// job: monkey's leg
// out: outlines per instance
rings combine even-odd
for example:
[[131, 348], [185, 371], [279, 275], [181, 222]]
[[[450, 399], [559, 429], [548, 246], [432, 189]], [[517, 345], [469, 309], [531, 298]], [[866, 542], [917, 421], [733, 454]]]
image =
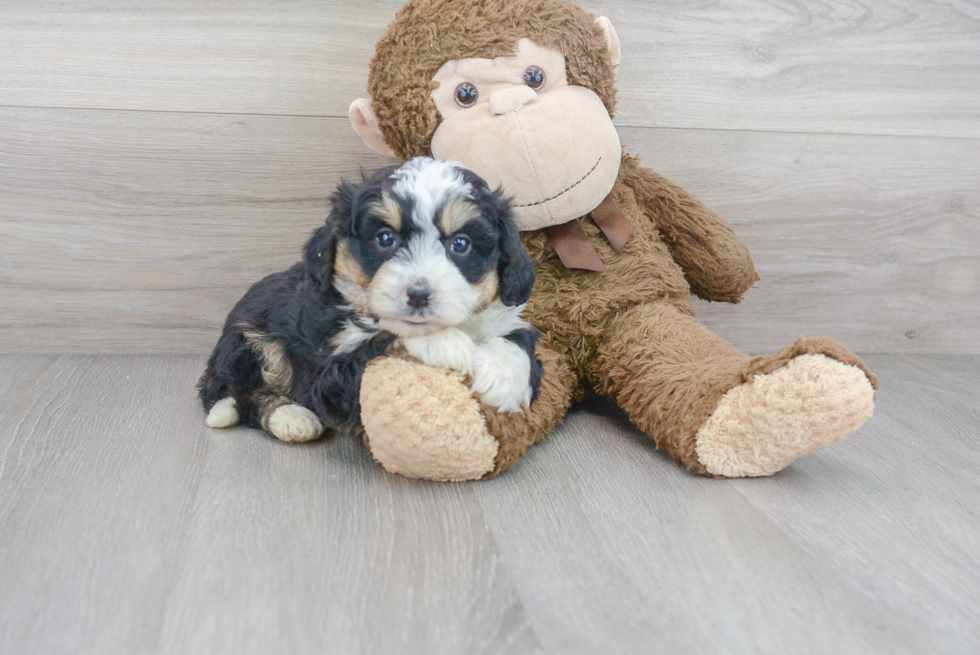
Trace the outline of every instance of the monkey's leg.
[[479, 402], [459, 374], [411, 360], [385, 356], [369, 363], [362, 378], [360, 392], [361, 418], [366, 444], [373, 457], [391, 472], [415, 478], [443, 481], [473, 480], [493, 477], [516, 463], [529, 446], [543, 439], [562, 418], [569, 407], [577, 379], [561, 356], [539, 342], [537, 354], [545, 369], [539, 396], [528, 409], [513, 414], [499, 413]]
[[626, 411], [632, 420], [676, 460], [700, 474], [729, 477], [772, 475], [796, 459], [849, 437], [871, 416], [877, 379], [851, 351], [827, 338], [802, 339], [775, 354], [752, 358], [742, 353], [700, 324], [697, 319], [663, 303], [635, 307], [617, 317], [610, 325], [589, 374], [598, 391], [611, 397]]

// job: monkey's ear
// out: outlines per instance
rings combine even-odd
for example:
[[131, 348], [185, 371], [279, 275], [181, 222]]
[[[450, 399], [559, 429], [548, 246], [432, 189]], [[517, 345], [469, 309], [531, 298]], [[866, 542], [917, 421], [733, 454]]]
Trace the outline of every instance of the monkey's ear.
[[371, 149], [381, 155], [396, 157], [395, 153], [385, 142], [380, 128], [378, 119], [375, 113], [370, 99], [360, 98], [352, 102], [349, 109], [349, 118], [354, 130]]
[[610, 20], [604, 16], [600, 16], [594, 22], [604, 30], [607, 45], [610, 55], [610, 59], [613, 66], [619, 66], [621, 59], [621, 48], [618, 36]]

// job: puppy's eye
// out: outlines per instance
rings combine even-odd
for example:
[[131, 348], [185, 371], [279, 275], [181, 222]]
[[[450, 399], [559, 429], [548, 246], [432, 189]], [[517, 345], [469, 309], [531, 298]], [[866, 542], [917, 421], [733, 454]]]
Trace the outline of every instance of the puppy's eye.
[[538, 90], [544, 85], [545, 79], [544, 71], [539, 66], [529, 66], [524, 72], [523, 80], [524, 84], [534, 90]]
[[455, 100], [461, 107], [468, 108], [475, 105], [479, 97], [479, 91], [474, 85], [468, 82], [463, 82], [456, 87], [455, 94]]
[[396, 239], [392, 230], [388, 229], [383, 229], [376, 234], [376, 242], [381, 249], [388, 249], [395, 246], [396, 242]]
[[458, 255], [464, 255], [469, 253], [472, 248], [472, 244], [469, 238], [465, 236], [459, 236], [454, 239], [450, 245], [450, 248], [452, 252]]

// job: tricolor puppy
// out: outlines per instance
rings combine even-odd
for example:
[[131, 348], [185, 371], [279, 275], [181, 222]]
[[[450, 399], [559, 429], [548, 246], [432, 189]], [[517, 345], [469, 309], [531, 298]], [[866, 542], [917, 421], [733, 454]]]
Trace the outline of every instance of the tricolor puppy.
[[317, 439], [326, 427], [349, 428], [359, 423], [359, 379], [369, 361], [392, 351], [403, 351], [430, 365], [448, 368], [469, 376], [484, 402], [504, 412], [518, 412], [537, 396], [543, 368], [533, 352], [540, 333], [519, 317], [534, 282], [533, 266], [510, 215], [510, 205], [499, 190], [491, 192], [483, 180], [456, 162], [417, 158], [397, 167], [380, 170], [357, 186], [344, 182], [332, 199], [333, 207], [325, 225], [316, 231], [306, 245], [304, 261], [255, 284], [232, 310], [198, 387], [210, 427], [228, 427], [240, 421], [263, 429], [285, 442]]

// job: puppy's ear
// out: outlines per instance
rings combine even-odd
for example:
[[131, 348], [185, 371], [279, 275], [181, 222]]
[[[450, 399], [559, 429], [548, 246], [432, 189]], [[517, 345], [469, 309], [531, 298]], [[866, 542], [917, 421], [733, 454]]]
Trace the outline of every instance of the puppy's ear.
[[317, 229], [307, 243], [305, 249], [305, 275], [313, 283], [317, 290], [322, 292], [328, 290], [332, 281], [336, 235], [336, 231], [332, 225], [328, 224]]
[[332, 279], [337, 236], [350, 225], [357, 188], [344, 181], [331, 199], [332, 207], [325, 225], [315, 231], [305, 246], [305, 273], [319, 291], [323, 292], [329, 289]]
[[495, 207], [500, 238], [499, 242], [500, 258], [498, 269], [500, 284], [500, 298], [506, 306], [516, 306], [525, 303], [530, 296], [535, 279], [534, 264], [522, 244], [519, 231], [511, 216], [510, 201], [504, 197], [502, 191], [498, 189], [491, 196]]

